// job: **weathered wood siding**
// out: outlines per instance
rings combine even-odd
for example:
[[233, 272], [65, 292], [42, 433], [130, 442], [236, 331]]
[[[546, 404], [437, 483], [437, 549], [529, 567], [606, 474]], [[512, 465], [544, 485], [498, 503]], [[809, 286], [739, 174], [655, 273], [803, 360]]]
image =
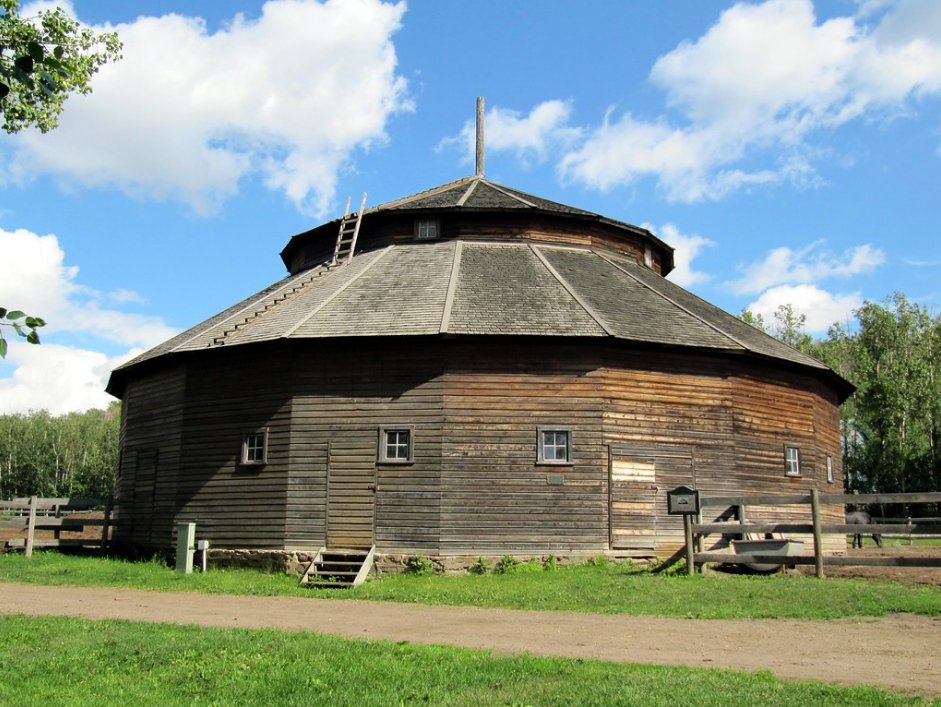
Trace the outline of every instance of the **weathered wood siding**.
[[185, 389], [185, 368], [178, 366], [135, 378], [127, 385], [122, 406], [122, 442], [116, 489], [115, 522], [115, 540], [118, 544], [143, 550], [166, 546], [173, 523], [178, 468], [180, 463]]
[[[449, 356], [449, 370], [444, 380], [445, 411], [441, 467], [441, 554], [488, 554], [539, 553], [553, 551], [601, 551], [607, 547], [607, 454], [601, 435], [603, 403], [600, 372], [584, 362], [576, 347], [557, 346], [544, 342], [538, 345], [454, 345]], [[537, 428], [541, 426], [571, 427], [572, 465], [537, 464]]]
[[[441, 376], [443, 365], [440, 348], [419, 340], [402, 338], [382, 341], [312, 342], [299, 348], [292, 376], [294, 397], [292, 431], [292, 489], [289, 505], [288, 545], [295, 547], [319, 546], [325, 542], [328, 519], [335, 538], [348, 541], [352, 531], [360, 544], [364, 543], [363, 524], [373, 502], [373, 538], [378, 550], [437, 554], [440, 496], [442, 389]], [[380, 426], [406, 426], [413, 429], [414, 462], [407, 464], [377, 464], [378, 438]], [[342, 449], [356, 451], [342, 456], [355, 462], [357, 480], [347, 477], [347, 488], [339, 494], [325, 462], [331, 444], [335, 458]], [[360, 517], [351, 523], [343, 516], [347, 511]], [[368, 490], [370, 475], [374, 476], [375, 490]]]
[[[670, 555], [682, 546], [682, 519], [666, 514], [666, 492], [680, 484], [697, 486], [705, 494], [789, 493], [838, 487], [842, 480], [836, 398], [826, 385], [806, 375], [751, 364], [741, 359], [551, 340], [392, 338], [307, 341], [229, 347], [185, 357], [178, 366], [132, 379], [125, 396], [124, 445], [119, 483], [119, 533], [140, 547], [171, 548], [174, 522], [197, 521], [198, 535], [221, 547], [314, 548], [324, 545], [375, 545], [379, 551], [439, 555], [597, 552], [612, 548], [638, 554]], [[377, 463], [380, 427], [412, 428], [414, 460], [406, 465]], [[556, 426], [571, 429], [572, 464], [539, 464], [537, 429]], [[268, 429], [268, 460], [263, 466], [240, 464], [243, 434]], [[799, 446], [802, 454], [802, 476], [788, 479], [784, 472], [784, 444]], [[780, 511], [757, 508], [748, 511], [752, 520], [780, 518]], [[826, 455], [833, 459], [834, 485], [826, 483]], [[841, 510], [829, 507], [827, 519], [838, 520]]]

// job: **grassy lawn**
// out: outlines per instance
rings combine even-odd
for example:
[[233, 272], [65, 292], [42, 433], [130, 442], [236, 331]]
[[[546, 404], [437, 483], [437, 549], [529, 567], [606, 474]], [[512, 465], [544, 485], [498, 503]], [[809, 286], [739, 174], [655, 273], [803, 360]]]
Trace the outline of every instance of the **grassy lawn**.
[[371, 581], [353, 591], [315, 590], [298, 587], [296, 577], [245, 570], [211, 570], [205, 574], [180, 575], [157, 562], [135, 562], [38, 552], [29, 560], [18, 554], [0, 555], [0, 579], [51, 585], [114, 586], [163, 591], [175, 590], [220, 593], [317, 597], [339, 600], [365, 599], [434, 604], [701, 618], [793, 618], [826, 619], [850, 616], [879, 616], [896, 612], [941, 616], [941, 587], [861, 579], [826, 579], [798, 576], [708, 576], [656, 575], [628, 564], [600, 563], [546, 570], [537, 565], [524, 565], [509, 573], [442, 577], [401, 575]]
[[783, 682], [766, 673], [747, 674], [721, 670], [611, 664], [603, 662], [529, 657], [500, 657], [488, 652], [384, 642], [363, 642], [317, 635], [259, 630], [216, 629], [58, 618], [0, 617], [0, 705], [188, 705], [192, 704], [367, 705], [425, 704], [448, 705], [564, 705], [612, 704], [673, 705], [679, 704], [872, 705], [936, 704], [870, 688], [845, 688], [810, 682]]

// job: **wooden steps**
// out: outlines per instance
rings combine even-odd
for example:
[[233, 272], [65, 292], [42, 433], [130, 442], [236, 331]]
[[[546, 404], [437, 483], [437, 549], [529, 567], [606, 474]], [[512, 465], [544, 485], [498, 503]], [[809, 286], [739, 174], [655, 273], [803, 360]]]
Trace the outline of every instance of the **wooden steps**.
[[318, 552], [305, 571], [300, 580], [301, 585], [323, 588], [350, 588], [358, 586], [364, 582], [373, 566], [375, 550], [374, 546], [368, 549], [331, 549], [323, 548]]

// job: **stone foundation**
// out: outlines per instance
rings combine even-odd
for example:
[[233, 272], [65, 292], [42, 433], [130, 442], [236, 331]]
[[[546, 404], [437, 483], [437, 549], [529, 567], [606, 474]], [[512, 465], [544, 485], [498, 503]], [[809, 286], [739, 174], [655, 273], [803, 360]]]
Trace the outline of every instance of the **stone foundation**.
[[[208, 552], [208, 569], [235, 568], [253, 569], [265, 572], [272, 572], [301, 575], [317, 553], [312, 550], [305, 551], [262, 549], [224, 549], [210, 548]], [[431, 562], [435, 574], [463, 574], [475, 571], [483, 565], [489, 573], [506, 555], [474, 555], [428, 556], [417, 554], [376, 553], [373, 574], [379, 576], [404, 573], [413, 558], [421, 557]], [[542, 565], [551, 564], [562, 566], [584, 563], [594, 557], [607, 557], [613, 561], [629, 559], [636, 564], [646, 564], [656, 562], [653, 558], [626, 558], [604, 553], [589, 553], [570, 555], [508, 555], [520, 563], [537, 562]], [[196, 564], [199, 559], [197, 552]]]

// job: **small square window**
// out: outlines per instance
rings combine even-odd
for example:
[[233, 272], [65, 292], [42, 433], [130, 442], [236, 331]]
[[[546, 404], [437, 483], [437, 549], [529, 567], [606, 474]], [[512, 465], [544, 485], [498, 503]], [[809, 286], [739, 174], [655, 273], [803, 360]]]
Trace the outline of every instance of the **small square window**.
[[651, 247], [649, 246], [645, 246], [644, 259], [644, 263], [647, 267], [652, 269], [654, 262], [653, 257], [653, 253]]
[[381, 427], [379, 433], [379, 448], [378, 461], [382, 463], [403, 464], [413, 462], [413, 427]]
[[789, 476], [801, 476], [800, 463], [800, 451], [798, 447], [794, 446], [785, 446], [785, 473]]
[[265, 429], [260, 431], [246, 434], [243, 439], [242, 448], [242, 465], [255, 465], [267, 463], [267, 446], [268, 430]]
[[544, 464], [571, 464], [572, 460], [571, 435], [571, 427], [538, 427], [537, 432], [537, 463]]
[[440, 223], [438, 219], [417, 219], [415, 223], [415, 235], [417, 239], [424, 240], [436, 239], [439, 237]]
[[832, 458], [829, 454], [826, 457], [826, 461], [827, 483], [834, 483], [834, 474], [833, 469]]

